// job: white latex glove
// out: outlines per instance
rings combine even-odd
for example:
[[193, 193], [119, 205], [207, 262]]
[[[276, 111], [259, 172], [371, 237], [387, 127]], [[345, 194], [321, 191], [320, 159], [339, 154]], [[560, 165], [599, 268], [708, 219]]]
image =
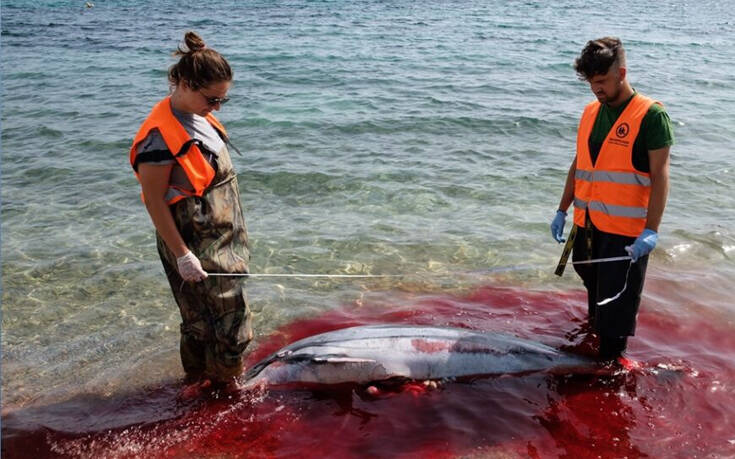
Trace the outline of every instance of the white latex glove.
[[198, 282], [208, 277], [207, 273], [202, 269], [200, 261], [191, 251], [187, 251], [187, 253], [182, 256], [177, 258], [177, 265], [178, 271], [183, 280], [188, 281], [193, 281]]

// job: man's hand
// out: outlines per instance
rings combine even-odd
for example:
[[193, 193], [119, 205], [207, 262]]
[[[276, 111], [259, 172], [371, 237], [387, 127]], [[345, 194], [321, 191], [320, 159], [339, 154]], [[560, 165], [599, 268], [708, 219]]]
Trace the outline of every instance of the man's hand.
[[635, 262], [640, 258], [650, 253], [656, 246], [658, 235], [655, 231], [646, 228], [631, 246], [625, 246], [626, 252], [630, 255], [633, 262]]
[[552, 236], [557, 242], [562, 243], [566, 240], [563, 237], [564, 226], [567, 213], [561, 210], [557, 210], [557, 212], [550, 226]]

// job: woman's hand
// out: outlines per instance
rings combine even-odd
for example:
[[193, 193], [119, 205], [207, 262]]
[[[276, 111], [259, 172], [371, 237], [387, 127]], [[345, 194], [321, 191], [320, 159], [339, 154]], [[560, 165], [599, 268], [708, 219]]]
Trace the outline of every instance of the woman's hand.
[[208, 274], [202, 269], [200, 261], [191, 251], [187, 251], [183, 256], [177, 258], [177, 267], [180, 275], [185, 281], [194, 282], [198, 282], [208, 277]]

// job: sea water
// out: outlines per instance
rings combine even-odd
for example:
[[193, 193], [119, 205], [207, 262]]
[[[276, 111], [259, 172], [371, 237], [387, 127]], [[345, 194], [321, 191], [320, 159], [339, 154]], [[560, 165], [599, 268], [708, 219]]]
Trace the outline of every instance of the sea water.
[[[79, 394], [109, 395], [182, 378], [178, 354], [179, 316], [156, 252], [154, 232], [127, 159], [132, 138], [153, 104], [168, 94], [167, 68], [176, 61], [171, 54], [187, 30], [194, 30], [231, 62], [235, 76], [229, 103], [216, 113], [243, 155], [233, 154], [251, 243], [252, 273], [402, 274], [384, 279], [251, 279], [247, 287], [258, 342], [285, 324], [347, 306], [391, 308], [391, 296], [463, 294], [484, 285], [502, 285], [554, 295], [580, 290], [582, 284], [569, 267], [563, 279], [552, 275], [561, 250], [548, 231], [574, 154], [577, 124], [584, 104], [594, 98], [587, 84], [578, 80], [571, 65], [587, 40], [606, 35], [620, 36], [627, 50], [629, 78], [635, 89], [662, 102], [673, 122], [677, 144], [671, 148], [671, 190], [656, 249], [651, 256], [642, 307], [685, 320], [701, 315], [735, 330], [732, 287], [735, 276], [735, 165], [731, 152], [735, 137], [735, 81], [730, 68], [735, 58], [735, 20], [727, 2], [674, 0], [665, 3], [576, 1], [262, 1], [242, 2], [98, 1], [89, 9], [82, 1], [13, 1], [2, 4], [2, 406], [8, 409], [57, 402]], [[697, 336], [672, 336], [673, 341], [697, 341]]]

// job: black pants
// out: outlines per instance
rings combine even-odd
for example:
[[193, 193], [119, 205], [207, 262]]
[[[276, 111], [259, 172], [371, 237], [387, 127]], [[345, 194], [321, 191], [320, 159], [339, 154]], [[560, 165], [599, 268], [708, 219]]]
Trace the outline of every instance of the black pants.
[[[634, 335], [636, 323], [648, 260], [648, 256], [643, 256], [633, 263], [628, 260], [588, 264], [574, 265], [575, 270], [583, 281], [588, 293], [588, 315], [591, 325], [600, 337], [600, 358], [615, 358], [625, 350], [628, 336]], [[586, 227], [578, 227], [574, 243], [572, 259], [576, 261], [623, 256], [628, 255], [623, 247], [633, 244], [636, 238], [602, 232], [593, 225], [588, 218]], [[618, 298], [602, 306], [597, 303], [615, 296], [625, 287], [624, 291]]]

